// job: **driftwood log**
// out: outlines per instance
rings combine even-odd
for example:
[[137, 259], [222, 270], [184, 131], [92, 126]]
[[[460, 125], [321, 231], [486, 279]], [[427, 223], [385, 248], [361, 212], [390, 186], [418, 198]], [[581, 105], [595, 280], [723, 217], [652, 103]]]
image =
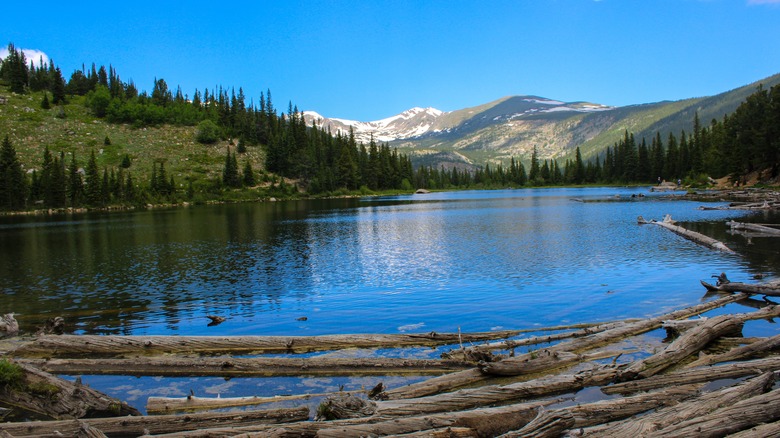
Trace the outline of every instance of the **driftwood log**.
[[139, 411], [116, 399], [76, 382], [71, 382], [27, 365], [11, 362], [19, 367], [21, 374], [19, 383], [0, 385], [0, 403], [7, 407], [46, 418], [55, 419], [76, 419], [88, 417], [106, 417], [122, 415], [140, 415]]
[[245, 411], [234, 413], [217, 413], [155, 416], [139, 416], [56, 421], [38, 421], [11, 423], [0, 423], [0, 430], [5, 431], [15, 437], [28, 437], [53, 436], [59, 433], [66, 436], [76, 434], [84, 424], [99, 430], [110, 436], [139, 436], [149, 433], [159, 434], [230, 425], [235, 426], [255, 424], [276, 424], [306, 420], [309, 414], [308, 408], [304, 407], [268, 410]]
[[676, 404], [681, 400], [694, 396], [699, 389], [699, 385], [685, 385], [629, 397], [583, 404], [541, 412], [536, 418], [516, 432], [509, 432], [501, 437], [559, 437], [568, 429], [584, 427], [620, 420], [660, 407]]
[[165, 414], [184, 411], [187, 412], [218, 409], [232, 407], [249, 406], [295, 400], [306, 400], [316, 397], [324, 397], [334, 395], [331, 393], [316, 393], [312, 394], [281, 395], [265, 397], [252, 396], [248, 397], [200, 397], [192, 395], [185, 397], [148, 397], [147, 402], [146, 409], [149, 414]]
[[388, 375], [411, 375], [438, 374], [466, 369], [474, 365], [463, 362], [449, 360], [384, 358], [204, 358], [139, 357], [124, 359], [19, 359], [19, 362], [29, 364], [52, 373], [70, 375], [84, 375], [179, 376], [259, 377], [300, 376], [333, 376]]
[[726, 292], [732, 293], [735, 292], [740, 292], [748, 294], [757, 294], [769, 296], [780, 296], [780, 282], [776, 281], [762, 284], [753, 284], [737, 282], [728, 282], [715, 285], [710, 284], [700, 279], [701, 284], [709, 291]]
[[634, 363], [621, 373], [620, 380], [632, 380], [638, 378], [645, 378], [656, 374], [672, 366], [676, 365], [684, 359], [698, 352], [711, 342], [719, 337], [736, 333], [740, 333], [745, 320], [771, 317], [780, 315], [780, 306], [769, 306], [763, 309], [746, 314], [732, 315], [722, 315], [710, 318], [703, 323], [687, 331], [669, 345], [662, 351], [647, 358]]
[[291, 337], [283, 336], [248, 336], [230, 337], [208, 336], [150, 336], [44, 335], [20, 346], [11, 353], [17, 357], [109, 357], [163, 354], [194, 354], [199, 353], [211, 355], [224, 354], [295, 353], [335, 350], [350, 348], [389, 348], [419, 346], [434, 346], [456, 344], [463, 342], [477, 342], [509, 338], [517, 335], [519, 331], [496, 331], [480, 333], [432, 333], [390, 335], [378, 334], [332, 335]]
[[734, 361], [768, 354], [774, 350], [780, 349], [780, 335], [776, 335], [771, 337], [762, 339], [751, 343], [734, 348], [724, 353], [715, 355], [702, 355], [696, 360], [685, 367], [689, 368], [731, 361]]
[[780, 229], [774, 228], [768, 226], [757, 224], [745, 223], [730, 221], [725, 223], [732, 229], [741, 230], [747, 230], [762, 233], [769, 235], [780, 236]]
[[735, 403], [753, 396], [763, 394], [771, 388], [775, 381], [775, 376], [773, 372], [767, 372], [761, 375], [734, 386], [727, 387], [707, 393], [679, 404], [658, 410], [635, 419], [614, 422], [592, 427], [583, 431], [583, 436], [598, 438], [604, 438], [620, 436], [643, 436], [648, 433], [662, 429], [671, 425], [706, 415], [718, 409]]
[[653, 220], [647, 221], [641, 216], [638, 217], [638, 224], [652, 224], [660, 226], [669, 230], [687, 239], [706, 247], [729, 253], [734, 253], [734, 251], [729, 248], [723, 243], [713, 238], [694, 231], [688, 230], [683, 227], [675, 225], [670, 215], [666, 215], [663, 221], [657, 221]]
[[[415, 398], [453, 390], [468, 385], [484, 381], [494, 374], [499, 375], [522, 375], [529, 361], [534, 360], [537, 356], [532, 352], [497, 362], [483, 364], [479, 367], [436, 377], [417, 383], [398, 388], [390, 389], [383, 393], [383, 397], [390, 399]], [[644, 333], [660, 327], [665, 320], [688, 318], [728, 304], [747, 298], [747, 295], [727, 295], [711, 301], [675, 311], [652, 318], [631, 323], [624, 324], [612, 329], [557, 344], [547, 349], [557, 351], [580, 352], [600, 347], [628, 337]]]

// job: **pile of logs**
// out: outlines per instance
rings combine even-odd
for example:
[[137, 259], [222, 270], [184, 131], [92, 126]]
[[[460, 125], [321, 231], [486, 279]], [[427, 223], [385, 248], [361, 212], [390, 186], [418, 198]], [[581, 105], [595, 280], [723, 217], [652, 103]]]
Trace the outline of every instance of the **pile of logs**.
[[[0, 436], [75, 436], [258, 437], [305, 436], [344, 437], [401, 435], [405, 437], [566, 436], [774, 436], [780, 428], [780, 389], [772, 389], [780, 366], [780, 335], [760, 339], [740, 337], [744, 325], [754, 320], [770, 320], [780, 315], [780, 306], [749, 297], [753, 294], [780, 296], [780, 283], [750, 284], [729, 282], [724, 273], [713, 286], [705, 283], [715, 299], [652, 318], [542, 329], [552, 333], [529, 337], [522, 331], [479, 333], [323, 336], [319, 337], [134, 337], [55, 335], [40, 334], [4, 354], [3, 360], [24, 369], [26, 385], [0, 384], [0, 404], [32, 412], [47, 420], [0, 423]], [[305, 404], [296, 408], [246, 409], [228, 412], [208, 411], [229, 406], [259, 405], [324, 396], [319, 394], [213, 399], [192, 396], [179, 399], [150, 399], [146, 410], [164, 415], [140, 415], [132, 408], [75, 382], [60, 381], [54, 374], [79, 375], [105, 374], [170, 376], [391, 375], [433, 375], [425, 380], [391, 389], [380, 384], [370, 392], [340, 392], [328, 394], [314, 413]], [[364, 358], [360, 359], [300, 358], [297, 353], [350, 348], [380, 349], [433, 346], [448, 351], [446, 359]], [[626, 347], [643, 334], [670, 326], [678, 337], [658, 346], [656, 351], [633, 351]], [[740, 310], [736, 302], [757, 309], [743, 313], [728, 312], [706, 318], [699, 315], [724, 306]], [[35, 385], [35, 379], [46, 379], [48, 386]], [[262, 357], [269, 352], [285, 354], [281, 357]], [[217, 351], [222, 357], [199, 357]], [[48, 393], [28, 388], [51, 388]]]

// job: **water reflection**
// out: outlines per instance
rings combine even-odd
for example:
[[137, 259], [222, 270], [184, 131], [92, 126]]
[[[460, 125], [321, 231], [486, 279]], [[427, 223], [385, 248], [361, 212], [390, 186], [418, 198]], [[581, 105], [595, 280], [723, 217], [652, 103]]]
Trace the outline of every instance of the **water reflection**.
[[[0, 312], [17, 312], [23, 328], [31, 330], [51, 316], [64, 316], [74, 331], [82, 333], [311, 334], [350, 332], [396, 332], [400, 330], [486, 330], [643, 316], [696, 302], [703, 296], [697, 281], [726, 270], [733, 280], [746, 280], [756, 273], [778, 273], [780, 263], [775, 240], [728, 234], [724, 222], [731, 218], [765, 223], [780, 222], [776, 215], [696, 210], [699, 203], [671, 201], [655, 196], [629, 202], [616, 202], [615, 193], [625, 201], [639, 189], [591, 188], [442, 193], [409, 196], [208, 206], [122, 213], [0, 219], [0, 290]], [[685, 225], [727, 242], [740, 255], [731, 257], [698, 247], [658, 227], [636, 226], [636, 216], [659, 219], [668, 213]], [[209, 313], [229, 318], [217, 327], [207, 327]]]

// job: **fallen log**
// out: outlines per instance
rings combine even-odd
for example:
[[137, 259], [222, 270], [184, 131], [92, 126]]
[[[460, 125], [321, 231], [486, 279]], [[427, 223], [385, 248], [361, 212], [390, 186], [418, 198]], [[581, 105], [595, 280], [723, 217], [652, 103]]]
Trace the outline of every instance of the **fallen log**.
[[729, 435], [728, 438], [780, 438], [780, 421], [775, 421], [777, 422], [766, 423]]
[[732, 433], [739, 432], [764, 423], [776, 421], [780, 416], [780, 388], [767, 393], [749, 398], [717, 410], [709, 414], [671, 425], [647, 435], [649, 437], [681, 438], [694, 436], [701, 437], [721, 437]]
[[757, 224], [734, 222], [736, 221], [730, 221], [725, 223], [732, 229], [741, 230], [747, 230], [754, 231], [770, 235], [780, 236], [780, 230], [775, 228]]
[[775, 382], [775, 376], [773, 372], [768, 372], [739, 384], [703, 394], [700, 396], [637, 418], [595, 426], [584, 430], [582, 435], [588, 437], [643, 436], [648, 433], [662, 429], [676, 423], [706, 415], [720, 408], [730, 405], [747, 398], [762, 394], [769, 390]]
[[[747, 295], [727, 295], [713, 300], [648, 319], [621, 325], [613, 329], [559, 343], [549, 348], [558, 351], [580, 352], [597, 348], [622, 339], [647, 332], [660, 327], [664, 320], [688, 318], [739, 300], [746, 299]], [[480, 367], [452, 373], [409, 385], [385, 391], [382, 395], [388, 399], [414, 398], [453, 390], [463, 386], [480, 382], [490, 378], [491, 372], [500, 363], [501, 375], [509, 375], [513, 373], [521, 374], [534, 353], [525, 354], [495, 362], [481, 365]]]
[[265, 397], [254, 396], [248, 397], [200, 397], [192, 395], [185, 397], [148, 397], [146, 407], [147, 413], [151, 415], [172, 413], [175, 412], [192, 412], [202, 410], [209, 410], [226, 408], [230, 407], [253, 406], [263, 404], [295, 400], [306, 400], [316, 397], [322, 397], [332, 395], [331, 393], [280, 395]]
[[262, 377], [295, 376], [337, 376], [438, 374], [466, 369], [474, 365], [464, 362], [428, 359], [374, 358], [322, 358], [318, 357], [302, 358], [200, 358], [139, 357], [126, 359], [19, 359], [19, 363], [26, 363], [52, 373], [70, 375], [85, 375], [175, 376]]
[[709, 291], [726, 292], [732, 293], [736, 292], [740, 292], [748, 294], [759, 294], [769, 296], [780, 296], [780, 282], [776, 281], [762, 284], [753, 284], [737, 282], [728, 282], [716, 285], [712, 285], [700, 279], [701, 284]]
[[72, 435], [78, 432], [83, 424], [97, 429], [110, 436], [141, 436], [148, 432], [154, 434], [201, 429], [209, 427], [246, 425], [255, 424], [274, 424], [301, 421], [308, 419], [309, 412], [306, 406], [295, 408], [247, 411], [224, 413], [211, 413], [180, 415], [148, 416], [138, 416], [73, 420], [20, 422], [16, 423], [0, 423], [0, 430], [5, 431], [15, 437], [28, 437], [60, 434], [65, 435]]
[[694, 231], [688, 230], [682, 227], [672, 224], [674, 223], [670, 215], [666, 215], [663, 221], [657, 221], [653, 220], [647, 221], [641, 216], [638, 217], [638, 224], [654, 224], [663, 227], [687, 239], [704, 246], [729, 253], [734, 253], [734, 251], [729, 248], [723, 243], [710, 237]]
[[387, 435], [386, 438], [479, 438], [480, 436], [474, 429], [465, 427], [448, 427], [446, 428], [434, 429], [396, 435]]
[[[346, 438], [353, 437], [378, 436], [416, 432], [421, 430], [436, 429], [451, 427], [464, 427], [474, 430], [480, 436], [495, 436], [521, 427], [537, 416], [540, 407], [556, 402], [555, 400], [546, 401], [464, 411], [437, 414], [426, 416], [419, 416], [396, 418], [374, 423], [356, 424], [342, 426], [335, 422], [326, 422], [325, 427], [317, 431], [316, 436], [322, 438], [329, 437]], [[279, 436], [271, 433], [267, 436]]]
[[746, 358], [754, 357], [758, 355], [766, 355], [773, 350], [780, 348], [780, 334], [774, 336], [734, 348], [725, 353], [714, 355], [705, 355], [701, 356], [695, 361], [687, 365], [686, 368], [691, 368], [725, 362], [738, 360]]
[[434, 346], [456, 344], [463, 342], [477, 342], [508, 338], [518, 335], [519, 331], [497, 331], [477, 333], [432, 333], [390, 335], [378, 334], [332, 335], [292, 337], [284, 336], [246, 336], [230, 337], [208, 336], [112, 336], [90, 335], [44, 335], [20, 346], [11, 353], [17, 357], [116, 357], [126, 355], [151, 355], [167, 353], [184, 354], [202, 353], [211, 355], [226, 354], [301, 353], [352, 348], [387, 348], [417, 346]]
[[670, 388], [664, 390], [611, 400], [606, 400], [557, 409], [544, 411], [521, 429], [501, 435], [502, 438], [529, 437], [559, 437], [568, 429], [590, 426], [627, 418], [643, 412], [676, 403], [697, 394], [699, 385], [687, 385]]
[[14, 376], [6, 384], [0, 385], [0, 403], [7, 407], [30, 414], [37, 415], [43, 418], [58, 419], [75, 419], [87, 417], [109, 417], [123, 415], [140, 415], [139, 411], [118, 400], [91, 388], [81, 385], [79, 381], [73, 382], [68, 381], [30, 366], [3, 359], [5, 369]]
[[618, 370], [613, 368], [599, 368], [592, 370], [582, 371], [575, 374], [561, 374], [546, 376], [531, 380], [504, 385], [488, 385], [475, 388], [460, 389], [453, 392], [439, 394], [416, 398], [381, 401], [376, 402], [377, 414], [386, 417], [393, 417], [428, 414], [440, 412], [463, 410], [512, 402], [573, 392], [589, 387], [606, 385], [614, 380], [618, 374]]
[[609, 395], [619, 394], [623, 395], [641, 391], [645, 391], [677, 385], [707, 382], [722, 379], [731, 379], [757, 375], [767, 371], [775, 371], [780, 370], [780, 355], [767, 358], [721, 365], [678, 370], [665, 374], [656, 375], [645, 379], [616, 383], [612, 385], [602, 387], [601, 391]]
[[[731, 334], [740, 333], [744, 324], [744, 319], [731, 315], [721, 315], [709, 319], [705, 322], [685, 332], [660, 352], [649, 357], [635, 362], [629, 366], [626, 370], [622, 371], [619, 380], [630, 380], [649, 377], [677, 364], [684, 359], [698, 352], [708, 344], [719, 337]], [[760, 310], [753, 313], [764, 312]]]

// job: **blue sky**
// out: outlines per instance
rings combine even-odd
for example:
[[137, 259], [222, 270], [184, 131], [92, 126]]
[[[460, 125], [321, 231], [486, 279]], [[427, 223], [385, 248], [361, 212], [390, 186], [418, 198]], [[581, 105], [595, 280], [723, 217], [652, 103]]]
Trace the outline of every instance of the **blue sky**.
[[618, 106], [713, 95], [780, 72], [780, 0], [652, 0], [374, 1], [170, 2], [162, 0], [127, 2], [59, 2], [46, 5], [42, 17], [35, 16], [18, 1], [4, 5], [0, 44], [12, 42], [19, 48], [40, 50], [53, 59], [67, 77], [83, 63], [112, 64], [124, 81], [133, 80], [140, 89], [151, 90], [155, 77], [165, 79], [171, 88], [180, 85], [186, 94], [218, 86], [243, 88], [247, 97], [258, 99], [261, 93], [270, 88], [276, 109], [286, 111], [288, 103], [329, 116], [367, 121], [381, 119], [419, 105], [449, 111], [482, 104], [509, 95], [529, 94], [566, 101], [585, 101]]

